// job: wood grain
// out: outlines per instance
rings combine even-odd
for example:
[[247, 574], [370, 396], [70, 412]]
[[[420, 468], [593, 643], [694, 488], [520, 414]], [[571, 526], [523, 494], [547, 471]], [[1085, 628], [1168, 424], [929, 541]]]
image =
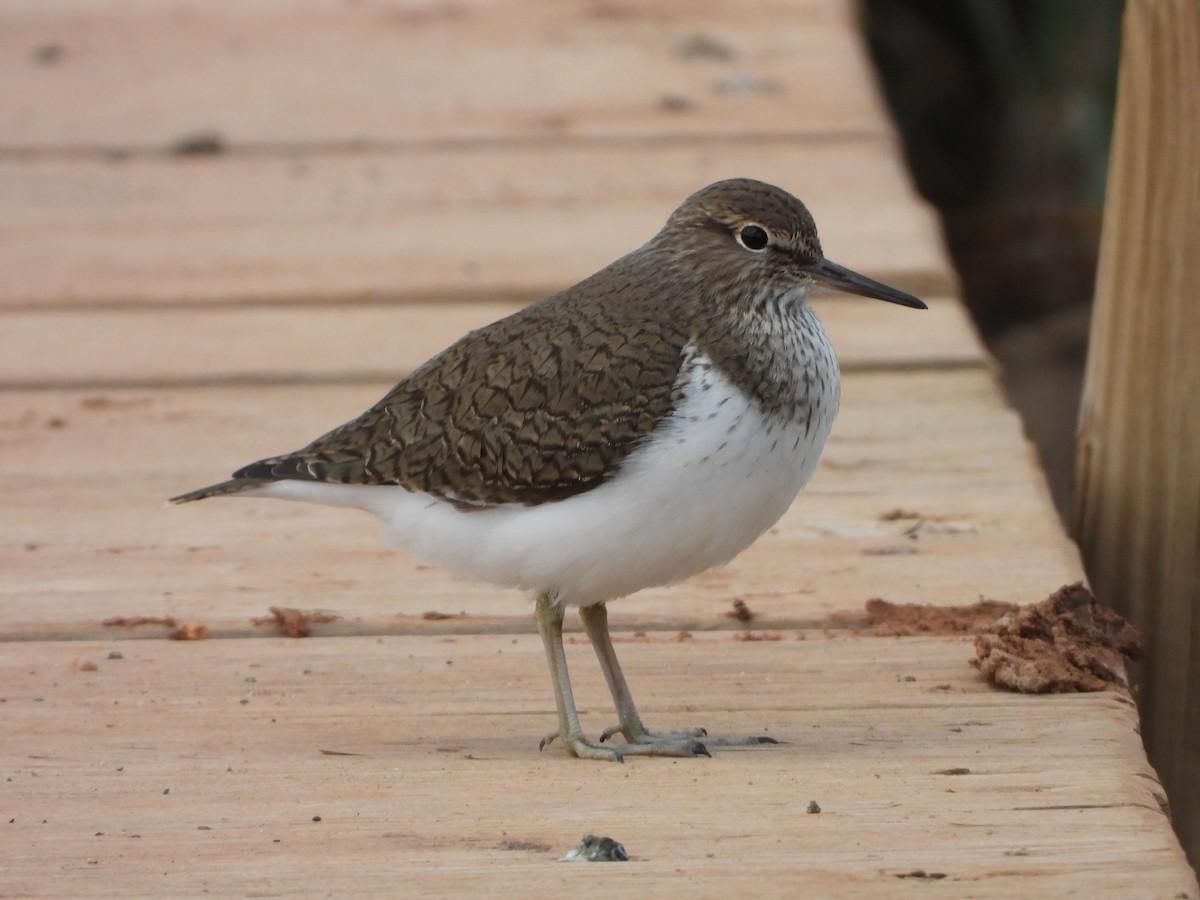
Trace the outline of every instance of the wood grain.
[[[969, 641], [949, 638], [888, 639], [788, 633], [778, 641], [744, 642], [731, 635], [652, 635], [616, 645], [648, 720], [666, 727], [705, 724], [715, 733], [769, 732], [787, 743], [766, 750], [718, 751], [712, 761], [631, 760], [623, 765], [581, 765], [554, 746], [539, 754], [536, 743], [554, 717], [542, 650], [535, 635], [182, 642], [84, 642], [7, 645], [1, 658], [7, 764], [4, 887], [9, 893], [60, 896], [106, 890], [127, 894], [361, 893], [436, 896], [527, 893], [529, 887], [643, 897], [675, 894], [683, 871], [710, 896], [757, 890], [794, 895], [962, 897], [1063, 896], [1195, 896], [1196, 884], [1169, 832], [1154, 774], [1140, 757], [1136, 709], [1117, 693], [1031, 697], [990, 690], [967, 664]], [[594, 732], [609, 722], [612, 711], [588, 646], [568, 645], [585, 727]], [[626, 865], [574, 866], [554, 863], [587, 832], [612, 836], [633, 856]]]
[[920, 293], [947, 293], [954, 285], [934, 214], [916, 196], [889, 141], [883, 139], [811, 144], [750, 137], [735, 144], [645, 147], [559, 145], [497, 148], [481, 144], [446, 150], [294, 153], [107, 161], [45, 158], [0, 159], [0, 307], [57, 308], [259, 303], [339, 306], [346, 302], [426, 300], [527, 302], [574, 283], [650, 239], [684, 198], [706, 184], [727, 177], [753, 176], [788, 188], [808, 204], [818, 223], [825, 252], [844, 265]]
[[1147, 744], [1172, 794], [1177, 827], [1194, 863], [1200, 860], [1200, 743], [1200, 486], [1200, 186], [1200, 4], [1181, 2], [1133, 2], [1127, 7], [1117, 112], [1096, 299], [1080, 424], [1075, 524], [1097, 595], [1147, 630], [1151, 646], [1142, 672]]
[[[163, 148], [196, 132], [216, 132], [233, 147], [360, 146], [574, 138], [637, 139], [740, 137], [755, 133], [801, 135], [887, 134], [888, 128], [846, 6], [830, 2], [730, 4], [712, 0], [647, 4], [601, 0], [514, 0], [485, 3], [376, 2], [348, 4], [325, 0], [259, 0], [251, 4], [112, 0], [99, 9], [87, 0], [7, 2], [0, 23], [0, 76], [15, 102], [0, 134], [0, 147], [43, 152]], [[803, 20], [803, 27], [780, 27], [781, 22]]]

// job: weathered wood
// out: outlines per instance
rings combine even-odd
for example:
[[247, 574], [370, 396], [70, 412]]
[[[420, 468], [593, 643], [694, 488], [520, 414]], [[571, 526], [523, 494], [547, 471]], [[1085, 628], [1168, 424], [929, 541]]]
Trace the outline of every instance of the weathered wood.
[[[167, 146], [192, 134], [215, 131], [234, 147], [351, 146], [587, 138], [656, 140], [723, 136], [741, 141], [746, 134], [887, 135], [888, 129], [849, 10], [843, 3], [766, 0], [749, 6], [709, 0], [673, 0], [651, 4], [586, 0], [518, 0], [490, 3], [353, 3], [330, 0], [258, 0], [252, 3], [199, 3], [154, 0], [110, 0], [99, 7], [90, 0], [5, 2], [0, 17], [0, 75], [12, 111], [0, 121], [0, 148], [79, 151]], [[779, 27], [801, 16], [804, 27]]]
[[59, 307], [258, 302], [334, 305], [344, 301], [470, 300], [527, 302], [577, 281], [650, 239], [685, 196], [719, 178], [751, 175], [789, 188], [810, 205], [830, 258], [919, 293], [946, 293], [954, 287], [935, 215], [914, 194], [892, 145], [884, 139], [796, 144], [749, 136], [736, 143], [648, 147], [599, 146], [493, 147], [479, 143], [453, 149], [362, 153], [307, 153], [124, 161], [0, 158], [0, 307]]
[[[0, 475], [1, 630], [26, 635], [32, 623], [54, 623], [60, 634], [83, 633], [110, 616], [171, 616], [242, 629], [273, 605], [328, 609], [350, 619], [466, 613], [529, 622], [528, 597], [450, 579], [379, 546], [377, 520], [363, 513], [263, 500], [226, 499], [166, 508], [165, 497], [223, 478], [235, 466], [297, 445], [358, 412], [387, 389], [380, 385], [247, 387], [158, 391], [0, 393], [0, 434], [7, 467]], [[817, 476], [780, 524], [732, 564], [668, 589], [644, 592], [614, 604], [614, 619], [656, 617], [675, 628], [725, 625], [734, 596], [762, 616], [757, 625], [782, 622], [823, 623], [835, 612], [859, 612], [870, 597], [940, 604], [970, 604], [982, 596], [1028, 604], [1080, 575], [1078, 556], [1056, 520], [1017, 417], [1005, 407], [989, 373], [965, 371], [859, 373], [845, 378], [843, 407]]]
[[1194, 863], [1200, 860], [1200, 677], [1200, 271], [1200, 2], [1134, 0], [1127, 6], [1116, 119], [1097, 290], [1080, 426], [1075, 526], [1097, 594], [1146, 629], [1151, 642], [1141, 692], [1147, 744], [1171, 794], [1176, 825]]
[[[88, 643], [4, 645], [0, 658], [6, 761], [3, 890], [14, 895], [298, 894], [456, 896], [576, 892], [621, 897], [675, 895], [685, 877], [707, 895], [845, 896], [996, 897], [1031, 896], [1194, 897], [1198, 888], [1165, 824], [1159, 785], [1141, 756], [1134, 705], [1119, 693], [1031, 697], [992, 691], [967, 664], [969, 641], [949, 638], [884, 639], [810, 634], [747, 643], [727, 634], [621, 640], [617, 646], [648, 720], [666, 727], [705, 724], [715, 733], [769, 732], [787, 743], [767, 749], [718, 751], [711, 761], [630, 760], [623, 765], [579, 764], [554, 744], [539, 754], [536, 743], [554, 719], [541, 644], [535, 636]], [[568, 646], [585, 727], [595, 732], [611, 720], [610, 704], [588, 646]], [[587, 832], [612, 836], [634, 857], [628, 864], [574, 866], [554, 863]]]

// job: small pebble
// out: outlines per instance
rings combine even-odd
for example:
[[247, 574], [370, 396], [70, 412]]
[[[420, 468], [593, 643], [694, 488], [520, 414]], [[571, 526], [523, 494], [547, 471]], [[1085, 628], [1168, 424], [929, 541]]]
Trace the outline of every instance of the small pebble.
[[594, 862], [617, 861], [628, 861], [629, 858], [623, 845], [608, 837], [589, 834], [583, 837], [580, 843], [557, 861], [569, 861], [576, 862], [581, 861]]

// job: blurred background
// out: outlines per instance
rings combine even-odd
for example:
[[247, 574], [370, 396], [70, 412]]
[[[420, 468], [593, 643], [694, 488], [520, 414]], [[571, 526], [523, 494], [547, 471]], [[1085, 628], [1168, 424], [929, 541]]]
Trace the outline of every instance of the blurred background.
[[955, 3], [928, 3], [921, 0], [861, 0], [861, 15], [880, 83], [904, 143], [907, 161], [920, 192], [939, 209], [949, 250], [962, 282], [963, 296], [987, 344], [1003, 367], [1005, 386], [1039, 452], [1060, 515], [1067, 519], [1071, 501], [1076, 425], [1099, 240], [1114, 105], [1122, 7], [1121, 0], [961, 0]]

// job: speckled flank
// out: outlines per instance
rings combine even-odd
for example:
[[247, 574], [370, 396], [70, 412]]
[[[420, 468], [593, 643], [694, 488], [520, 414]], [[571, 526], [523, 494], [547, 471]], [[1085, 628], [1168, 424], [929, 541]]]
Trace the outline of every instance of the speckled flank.
[[469, 512], [403, 488], [288, 481], [270, 483], [255, 489], [259, 495], [369, 508], [388, 523], [386, 539], [455, 574], [516, 588], [553, 591], [562, 603], [583, 605], [619, 597], [648, 586], [673, 582], [732, 559], [777, 521], [814, 471], [837, 409], [836, 377], [823, 379], [830, 393], [812, 397], [812, 412], [799, 421], [767, 413], [693, 345], [688, 345], [676, 390], [678, 404], [653, 434], [625, 459], [620, 477], [577, 496], [532, 507], [500, 505]]

